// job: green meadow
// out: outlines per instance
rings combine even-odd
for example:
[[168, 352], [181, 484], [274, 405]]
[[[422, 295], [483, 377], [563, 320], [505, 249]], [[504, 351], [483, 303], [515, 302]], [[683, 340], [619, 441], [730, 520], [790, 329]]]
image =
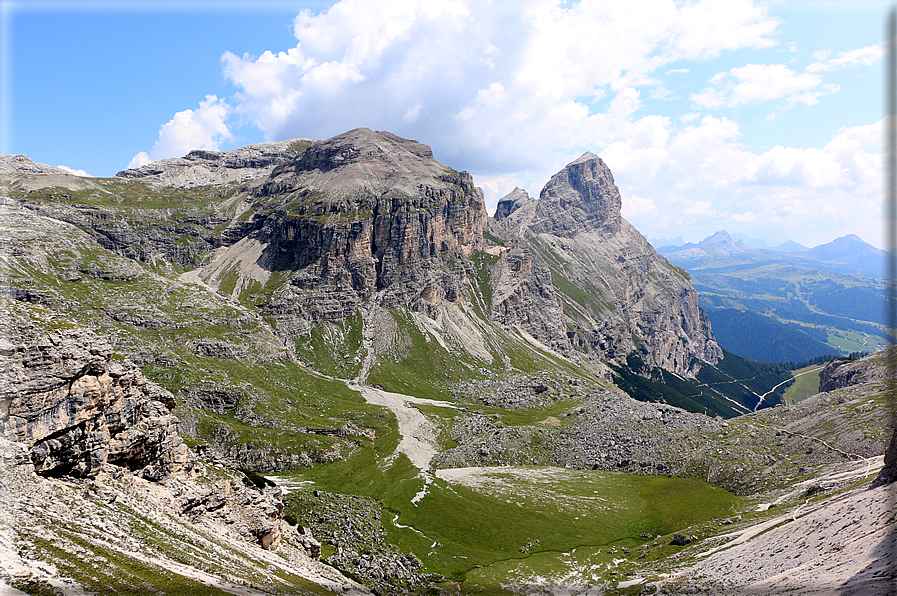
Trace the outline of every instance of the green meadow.
[[[526, 577], [552, 577], [567, 584], [572, 569], [580, 569], [578, 580], [595, 583], [594, 572], [584, 572], [587, 566], [599, 565], [607, 579], [615, 567], [614, 558], [636, 558], [635, 549], [658, 536], [668, 545], [673, 532], [716, 518], [734, 514], [740, 507], [740, 498], [716, 486], [692, 479], [633, 475], [624, 473], [545, 467], [480, 468], [464, 479], [442, 479], [429, 473], [426, 481], [402, 454], [386, 460], [399, 439], [396, 431], [378, 445], [378, 456], [368, 449], [347, 460], [311, 469], [291, 478], [313, 482], [312, 488], [338, 493], [360, 494], [374, 498], [383, 505], [382, 519], [388, 542], [401, 552], [414, 551], [424, 563], [424, 571], [440, 574], [474, 594], [486, 588], [492, 593], [512, 578], [527, 582]], [[286, 513], [301, 519], [302, 513], [288, 497]], [[612, 547], [634, 549], [631, 555], [602, 553]], [[571, 552], [577, 553], [584, 561], [573, 562]]]

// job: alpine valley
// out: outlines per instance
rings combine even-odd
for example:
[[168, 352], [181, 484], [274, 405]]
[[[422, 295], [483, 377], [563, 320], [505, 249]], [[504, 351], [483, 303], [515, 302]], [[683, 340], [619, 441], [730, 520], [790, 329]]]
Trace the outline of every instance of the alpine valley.
[[[84, 178], [19, 155], [0, 157], [0, 304], [0, 591], [5, 594], [561, 594], [800, 593], [887, 594], [895, 592], [892, 482], [897, 476], [897, 446], [890, 409], [892, 351], [832, 360], [808, 370], [742, 358], [721, 349], [688, 272], [661, 256], [620, 214], [623, 199], [602, 159], [588, 152], [552, 177], [536, 199], [518, 188], [500, 201], [492, 218], [471, 175], [436, 161], [429, 146], [385, 132], [357, 129], [326, 140], [298, 139], [159, 161], [106, 178]], [[787, 391], [812, 378], [804, 399]]]

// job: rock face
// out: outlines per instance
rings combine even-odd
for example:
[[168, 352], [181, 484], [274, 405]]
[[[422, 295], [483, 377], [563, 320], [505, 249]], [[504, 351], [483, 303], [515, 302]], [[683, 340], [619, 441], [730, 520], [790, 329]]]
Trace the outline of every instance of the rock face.
[[543, 189], [535, 206], [535, 215], [529, 227], [534, 234], [545, 233], [570, 238], [581, 232], [605, 231], [611, 233], [619, 231], [621, 222], [620, 213], [622, 201], [610, 170], [602, 160], [588, 151], [552, 177]]
[[[882, 354], [877, 358], [866, 358], [854, 361], [846, 360], [834, 360], [828, 363], [820, 373], [820, 379], [819, 392], [827, 392], [855, 385], [873, 382], [889, 378], [890, 372], [886, 362], [881, 361], [886, 356]], [[896, 355], [893, 349], [889, 349], [885, 354]]]
[[[864, 386], [877, 386], [886, 387], [889, 404], [893, 409], [893, 389], [884, 384], [895, 377], [894, 360], [897, 355], [897, 349], [891, 347], [858, 360], [834, 360], [828, 363], [820, 374], [820, 392], [827, 392], [842, 389], [857, 389]], [[870, 487], [874, 488], [897, 481], [897, 428], [896, 426], [884, 455], [884, 466]], [[892, 424], [895, 422], [892, 411]]]
[[35, 175], [54, 174], [70, 176], [72, 173], [62, 168], [34, 162], [26, 155], [0, 155], [0, 175]]
[[251, 199], [254, 213], [247, 226], [251, 233], [203, 271], [202, 276], [214, 286], [230, 266], [241, 271], [233, 293], [237, 294], [251, 285], [251, 279], [265, 284], [273, 272], [285, 272], [290, 280], [263, 309], [278, 319], [278, 323], [301, 333], [316, 321], [342, 321], [356, 311], [362, 301], [372, 297], [385, 308], [404, 304], [419, 310], [443, 300], [458, 301], [467, 274], [462, 260], [474, 251], [487, 218], [482, 194], [467, 172], [457, 172], [433, 159], [430, 147], [383, 132], [358, 129], [315, 144], [293, 160], [278, 167], [255, 187]]
[[194, 150], [184, 157], [159, 160], [137, 168], [124, 170], [117, 173], [118, 178], [135, 179], [167, 185], [187, 188], [191, 187], [249, 180], [268, 174], [277, 166], [289, 161], [314, 142], [310, 139], [294, 139], [280, 142], [252, 144], [226, 152], [203, 150]]
[[532, 252], [523, 248], [516, 247], [502, 252], [501, 257], [491, 271], [492, 300], [491, 320], [508, 327], [518, 326], [543, 343], [560, 351], [565, 351], [569, 346], [563, 315], [554, 286], [552, 284], [550, 270], [538, 260], [533, 258]]
[[175, 406], [172, 395], [146, 379], [137, 367], [128, 361], [116, 359], [109, 345], [85, 330], [43, 329], [29, 322], [25, 306], [4, 299], [3, 326], [8, 334], [0, 347], [0, 426], [6, 439], [27, 444], [36, 471], [41, 475], [88, 477], [95, 476], [108, 462], [129, 468], [146, 478], [156, 480], [189, 467], [193, 458], [177, 432], [178, 421], [169, 411]]
[[703, 362], [716, 363], [723, 355], [714, 339], [709, 322], [698, 305], [697, 294], [691, 286], [688, 274], [658, 255], [643, 236], [620, 216], [621, 198], [610, 171], [601, 159], [588, 152], [553, 177], [535, 201], [518, 189], [501, 201], [500, 215], [490, 224], [492, 232], [504, 238], [520, 240], [550, 272], [552, 282], [559, 295], [570, 340], [581, 350], [595, 354], [599, 359], [618, 360], [635, 351], [647, 367], [659, 367], [687, 376], [695, 374]]
[[512, 213], [521, 207], [523, 203], [528, 202], [532, 200], [524, 189], [516, 188], [498, 202], [494, 217], [495, 221], [500, 222], [508, 217]]

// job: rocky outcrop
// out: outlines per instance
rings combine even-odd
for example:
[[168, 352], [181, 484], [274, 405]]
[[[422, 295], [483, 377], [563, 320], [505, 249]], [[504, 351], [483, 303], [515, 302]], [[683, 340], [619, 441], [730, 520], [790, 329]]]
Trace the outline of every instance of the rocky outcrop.
[[495, 222], [500, 222], [507, 218], [512, 213], [520, 208], [524, 204], [532, 200], [525, 190], [515, 187], [512, 191], [502, 198], [498, 202], [494, 216]]
[[895, 425], [895, 429], [888, 447], [884, 455], [884, 466], [872, 484], [870, 488], [875, 488], [892, 483], [897, 481], [897, 425]]
[[38, 175], [53, 174], [57, 175], [72, 176], [71, 172], [62, 168], [32, 161], [30, 157], [26, 155], [0, 155], [0, 175]]
[[269, 175], [275, 167], [292, 159], [307, 147], [316, 142], [310, 139], [293, 139], [281, 142], [252, 144], [225, 152], [206, 150], [195, 150], [182, 157], [159, 160], [137, 168], [122, 170], [115, 175], [120, 178], [134, 179], [166, 185], [185, 188], [249, 180]]
[[610, 170], [603, 161], [588, 151], [552, 177], [543, 189], [535, 206], [535, 215], [528, 228], [534, 233], [545, 233], [571, 238], [580, 232], [605, 231], [611, 233], [619, 230], [622, 201]]
[[246, 540], [257, 543], [266, 550], [277, 550], [282, 536], [283, 505], [280, 489], [272, 484], [264, 484], [256, 489], [243, 483], [230, 475], [222, 475], [217, 478], [211, 478], [210, 482], [188, 484], [178, 500], [179, 512], [195, 522], [204, 517], [204, 521], [227, 525]]
[[41, 475], [93, 477], [108, 463], [126, 467], [149, 479], [157, 479], [190, 468], [192, 456], [177, 432], [177, 419], [170, 413], [175, 404], [172, 395], [146, 379], [135, 365], [115, 355], [109, 345], [86, 330], [52, 325], [42, 329], [31, 320], [28, 305], [4, 299], [3, 326], [7, 334], [0, 344], [0, 429], [6, 438], [27, 445], [36, 471]]
[[563, 352], [569, 345], [563, 321], [563, 312], [560, 307], [549, 269], [533, 257], [532, 251], [517, 247], [503, 251], [500, 258], [492, 268], [490, 284], [493, 288], [491, 304], [491, 320], [508, 327], [519, 327], [546, 345]]
[[887, 359], [897, 357], [897, 352], [891, 348], [874, 356], [858, 360], [836, 359], [828, 363], [820, 373], [819, 392], [827, 392], [855, 385], [883, 380], [890, 377], [890, 371]]
[[286, 272], [288, 279], [262, 309], [279, 320], [277, 325], [301, 334], [317, 321], [342, 321], [356, 311], [363, 300], [372, 298], [385, 307], [407, 305], [420, 311], [428, 303], [460, 300], [467, 273], [460, 261], [472, 254], [487, 218], [482, 193], [467, 172], [457, 172], [435, 160], [428, 146], [384, 132], [358, 129], [315, 144], [293, 160], [278, 167], [252, 191], [252, 231], [242, 252], [232, 251], [204, 269], [204, 277], [213, 285], [220, 284], [228, 267], [234, 266], [242, 273], [235, 285], [235, 293], [251, 285], [243, 273], [264, 284], [273, 272]]
[[693, 376], [704, 363], [716, 363], [723, 355], [713, 336], [709, 321], [699, 307], [697, 294], [691, 286], [688, 274], [657, 254], [644, 237], [620, 216], [621, 198], [609, 168], [595, 155], [588, 152], [553, 176], [536, 201], [517, 191], [504, 200], [503, 219], [492, 221], [491, 232], [503, 238], [525, 240], [534, 257], [550, 270], [552, 282], [560, 300], [570, 341], [581, 351], [593, 354], [597, 359], [618, 361], [635, 351], [647, 367], [660, 367], [685, 376]]

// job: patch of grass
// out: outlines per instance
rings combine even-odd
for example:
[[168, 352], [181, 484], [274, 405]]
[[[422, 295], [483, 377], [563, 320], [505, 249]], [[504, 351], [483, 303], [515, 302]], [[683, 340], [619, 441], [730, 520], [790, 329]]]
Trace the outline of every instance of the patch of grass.
[[414, 505], [409, 501], [424, 485], [403, 455], [387, 469], [371, 460], [368, 466], [358, 466], [359, 461], [335, 463], [302, 474], [321, 488], [372, 496], [398, 515], [395, 526], [391, 528], [386, 515], [384, 520], [390, 540], [402, 550], [413, 550], [425, 564], [425, 570], [461, 580], [484, 572], [474, 570], [504, 561], [524, 559], [538, 552], [551, 553], [549, 559], [560, 560], [558, 553], [581, 547], [613, 544], [634, 548], [643, 542], [640, 533], [667, 534], [692, 524], [731, 514], [740, 499], [718, 487], [695, 480], [660, 477], [649, 477], [599, 471], [540, 468], [511, 469], [489, 473], [476, 489], [435, 479], [428, 485], [426, 495]]
[[501, 246], [505, 245], [506, 241], [496, 236], [486, 229], [483, 229], [483, 237], [491, 242], [492, 242]]
[[812, 365], [791, 372], [795, 382], [784, 392], [783, 402], [788, 405], [793, 405], [819, 392], [819, 374], [824, 366], [818, 365]]
[[407, 349], [386, 355], [381, 355], [369, 373], [368, 383], [379, 386], [389, 391], [438, 400], [452, 400], [448, 385], [459, 380], [482, 377], [476, 370], [485, 363], [472, 357], [464, 350], [460, 349], [449, 352], [428, 332], [420, 330], [405, 312], [391, 311], [400, 331], [409, 339]]
[[309, 147], [315, 144], [317, 142], [313, 140], [298, 140], [289, 146], [289, 150], [290, 149], [297, 152], [303, 152]]
[[359, 373], [365, 353], [362, 345], [363, 335], [363, 325], [361, 312], [356, 312], [341, 323], [320, 323], [315, 325], [309, 333], [295, 340], [298, 353], [317, 370], [329, 375], [346, 379], [352, 379]]

